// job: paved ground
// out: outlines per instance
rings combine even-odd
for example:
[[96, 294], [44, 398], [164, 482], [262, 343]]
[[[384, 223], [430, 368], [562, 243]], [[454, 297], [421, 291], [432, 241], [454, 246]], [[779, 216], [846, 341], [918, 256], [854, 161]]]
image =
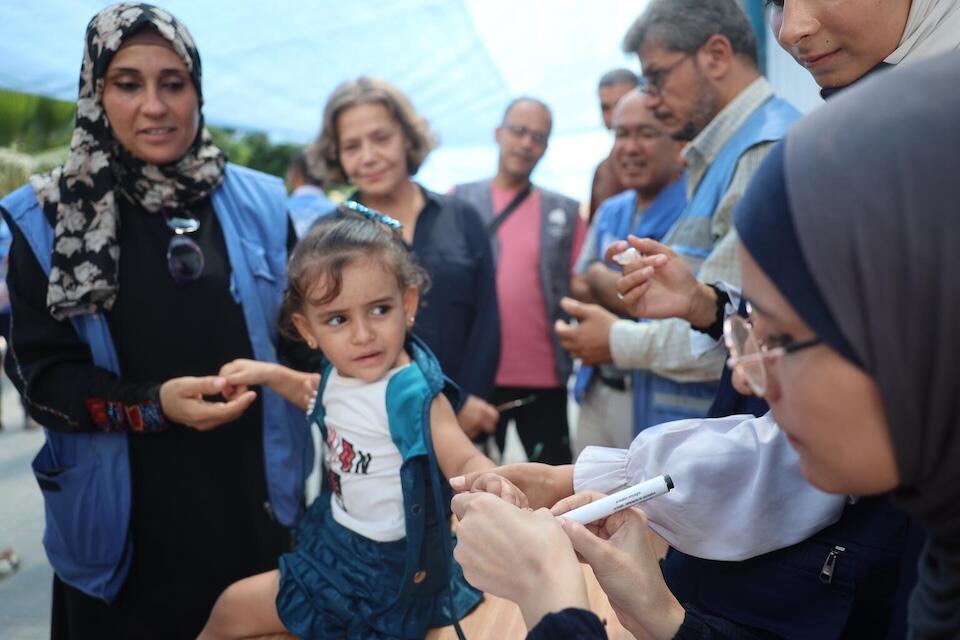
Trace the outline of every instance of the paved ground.
[[0, 637], [4, 640], [40, 640], [49, 637], [50, 588], [53, 575], [42, 549], [43, 509], [41, 494], [30, 470], [30, 462], [43, 443], [43, 430], [27, 431], [23, 430], [23, 416], [16, 393], [7, 379], [3, 378], [3, 386], [0, 404], [3, 428], [0, 432], [0, 548], [12, 546], [21, 559], [20, 569], [17, 573], [0, 580]]

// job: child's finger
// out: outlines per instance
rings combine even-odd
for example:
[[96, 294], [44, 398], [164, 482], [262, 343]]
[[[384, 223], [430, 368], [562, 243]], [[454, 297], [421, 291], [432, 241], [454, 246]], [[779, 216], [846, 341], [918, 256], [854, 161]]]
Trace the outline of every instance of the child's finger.
[[523, 509], [529, 506], [528, 500], [525, 494], [512, 484], [502, 479], [501, 484], [501, 497], [516, 506]]
[[221, 394], [228, 401], [248, 391], [247, 385], [237, 384], [231, 384], [229, 380], [227, 381]]
[[499, 496], [500, 494], [500, 487], [499, 476], [483, 473], [474, 479], [474, 480], [470, 487], [470, 492], [483, 492], [492, 493]]

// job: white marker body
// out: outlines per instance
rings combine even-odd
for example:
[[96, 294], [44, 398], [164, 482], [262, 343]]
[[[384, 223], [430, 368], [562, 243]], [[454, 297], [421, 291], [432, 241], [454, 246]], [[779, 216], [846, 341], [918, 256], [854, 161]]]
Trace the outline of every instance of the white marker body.
[[663, 495], [673, 488], [673, 483], [668, 475], [661, 475], [577, 508], [558, 517], [565, 518], [585, 525], [592, 522], [605, 518], [621, 510], [641, 503], [658, 496]]

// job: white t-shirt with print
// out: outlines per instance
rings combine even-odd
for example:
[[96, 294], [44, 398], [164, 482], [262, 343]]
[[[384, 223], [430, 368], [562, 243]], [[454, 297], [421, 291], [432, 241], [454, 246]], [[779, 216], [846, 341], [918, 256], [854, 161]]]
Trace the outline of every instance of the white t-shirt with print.
[[390, 371], [379, 380], [371, 383], [359, 379], [343, 377], [332, 368], [322, 397], [328, 434], [324, 449], [326, 472], [333, 490], [331, 499], [332, 515], [338, 523], [365, 537], [382, 542], [396, 541], [405, 537], [404, 503], [400, 479], [402, 455], [390, 436], [386, 405], [386, 389], [391, 378], [405, 367], [400, 367]]

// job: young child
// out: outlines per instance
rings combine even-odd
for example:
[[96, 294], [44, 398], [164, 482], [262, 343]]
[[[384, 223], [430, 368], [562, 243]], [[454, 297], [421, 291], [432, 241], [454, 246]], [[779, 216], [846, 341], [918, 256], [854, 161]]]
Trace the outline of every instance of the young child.
[[[200, 639], [255, 637], [288, 632], [303, 638], [422, 638], [429, 628], [451, 624], [468, 613], [483, 595], [465, 582], [461, 568], [453, 561], [448, 486], [443, 478], [495, 467], [463, 434], [446, 393], [455, 392], [427, 347], [410, 333], [426, 276], [402, 243], [397, 221], [355, 205], [352, 213], [341, 207], [342, 216], [324, 221], [299, 242], [290, 259], [284, 314], [310, 348], [321, 350], [326, 362], [308, 423], [319, 425], [324, 441], [325, 486], [296, 529], [296, 549], [280, 557], [279, 569], [238, 581], [226, 589], [216, 603]], [[310, 385], [311, 376], [273, 364], [238, 359], [220, 371], [228, 379], [228, 395], [244, 391], [247, 385], [265, 384], [297, 404], [305, 404], [304, 388]], [[526, 497], [506, 480], [490, 473], [486, 486], [519, 506], [526, 507]]]

